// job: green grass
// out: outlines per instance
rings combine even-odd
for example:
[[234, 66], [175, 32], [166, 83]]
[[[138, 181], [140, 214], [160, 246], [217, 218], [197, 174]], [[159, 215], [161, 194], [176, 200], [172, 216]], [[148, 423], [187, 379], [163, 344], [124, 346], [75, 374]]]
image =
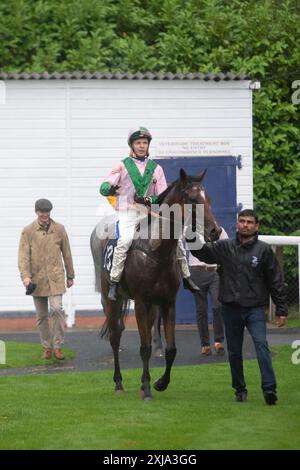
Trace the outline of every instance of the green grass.
[[[41, 358], [43, 351], [39, 344], [16, 342], [5, 342], [6, 350], [6, 364], [0, 364], [0, 368], [22, 368], [27, 367], [38, 366], [48, 364], [53, 364], [61, 362], [53, 358], [49, 360], [45, 360]], [[63, 348], [66, 359], [72, 359], [75, 355], [71, 350], [67, 348]]]
[[[278, 347], [274, 362], [278, 383], [279, 403], [272, 407], [265, 405], [260, 388], [260, 378], [256, 359], [245, 363], [245, 371], [249, 393], [249, 401], [245, 403], [234, 402], [228, 364], [203, 365], [186, 367], [174, 367], [172, 375], [172, 380], [168, 390], [162, 393], [153, 391], [154, 401], [144, 402], [139, 398], [140, 369], [122, 371], [126, 393], [119, 397], [113, 393], [112, 370], [94, 372], [0, 377], [0, 449], [104, 449], [108, 450], [125, 449], [131, 450], [148, 449], [190, 450], [195, 449], [300, 449], [300, 395], [299, 378], [300, 366], [291, 364], [291, 347]], [[160, 375], [161, 369], [152, 369], [151, 374], [154, 380]]]
[[289, 308], [288, 322], [287, 326], [291, 328], [293, 328], [300, 327], [299, 309], [298, 305], [294, 305]]
[[[293, 305], [289, 307], [288, 322], [285, 328], [300, 328], [299, 308], [298, 305]], [[275, 325], [277, 320], [277, 317], [275, 317], [271, 323], [273, 325]]]
[[298, 319], [290, 319], [289, 318], [287, 327], [292, 328], [300, 328], [300, 320]]

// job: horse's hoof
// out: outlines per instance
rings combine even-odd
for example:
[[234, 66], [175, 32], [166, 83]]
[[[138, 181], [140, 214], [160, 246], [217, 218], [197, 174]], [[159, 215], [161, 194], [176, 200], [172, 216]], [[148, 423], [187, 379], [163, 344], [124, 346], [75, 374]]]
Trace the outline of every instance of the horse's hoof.
[[160, 379], [158, 379], [158, 380], [154, 382], [154, 386], [155, 390], [160, 391], [160, 392], [166, 390], [168, 386], [168, 383], [165, 382]]
[[120, 395], [124, 393], [124, 389], [122, 384], [117, 384], [115, 387], [115, 393], [118, 395]]
[[141, 388], [140, 392], [140, 396], [143, 401], [151, 401], [153, 398], [151, 394], [146, 396], [145, 395], [144, 389], [143, 391]]

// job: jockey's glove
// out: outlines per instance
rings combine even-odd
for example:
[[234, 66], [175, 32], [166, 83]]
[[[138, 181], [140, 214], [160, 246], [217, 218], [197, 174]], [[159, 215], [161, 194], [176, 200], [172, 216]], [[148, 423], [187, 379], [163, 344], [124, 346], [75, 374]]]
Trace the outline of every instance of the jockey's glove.
[[117, 192], [117, 190], [121, 187], [117, 185], [112, 185], [108, 182], [106, 181], [102, 183], [99, 190], [100, 194], [105, 197], [110, 196], [114, 196]]
[[114, 196], [117, 192], [120, 187], [121, 186], [115, 185], [111, 185], [110, 189], [108, 190], [108, 194], [106, 195], [110, 196]]
[[139, 204], [142, 204], [150, 207], [152, 202], [150, 196], [145, 197], [141, 197], [139, 196], [135, 193], [134, 197], [134, 201]]

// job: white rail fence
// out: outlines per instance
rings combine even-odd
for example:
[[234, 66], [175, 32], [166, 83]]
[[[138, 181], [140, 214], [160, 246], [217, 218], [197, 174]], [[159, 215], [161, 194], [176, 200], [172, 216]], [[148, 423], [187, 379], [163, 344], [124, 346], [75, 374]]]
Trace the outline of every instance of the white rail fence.
[[[263, 235], [259, 235], [259, 239], [273, 246], [284, 246], [282, 245], [298, 246], [298, 274], [300, 274], [300, 240], [300, 236], [275, 236]], [[298, 294], [299, 306], [299, 320], [300, 318], [300, 275], [299, 276]], [[271, 312], [271, 307], [270, 310]]]

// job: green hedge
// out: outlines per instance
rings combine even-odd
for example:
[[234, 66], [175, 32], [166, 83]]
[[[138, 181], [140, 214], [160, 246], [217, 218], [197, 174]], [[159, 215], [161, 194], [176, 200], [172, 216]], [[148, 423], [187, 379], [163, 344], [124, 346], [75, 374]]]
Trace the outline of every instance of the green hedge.
[[292, 82], [300, 77], [300, 0], [80, 0], [8, 0], [0, 3], [0, 70], [8, 72], [35, 71], [123, 71], [218, 72], [245, 72], [262, 82], [262, 90], [254, 93], [254, 177], [255, 205], [263, 222], [265, 232], [289, 234], [300, 227], [300, 117], [300, 104], [292, 104]]

